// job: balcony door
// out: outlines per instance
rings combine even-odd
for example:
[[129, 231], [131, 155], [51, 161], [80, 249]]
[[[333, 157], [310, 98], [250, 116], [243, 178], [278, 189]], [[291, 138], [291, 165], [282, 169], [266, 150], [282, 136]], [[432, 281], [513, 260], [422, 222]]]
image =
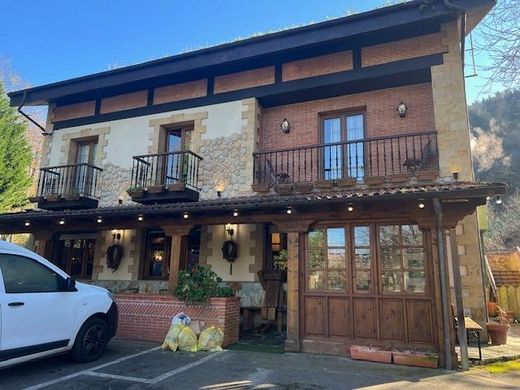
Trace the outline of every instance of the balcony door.
[[323, 117], [322, 128], [322, 138], [324, 146], [322, 155], [323, 159], [323, 178], [326, 180], [334, 180], [348, 178], [354, 178], [359, 181], [364, 179], [364, 149], [363, 145], [364, 131], [364, 114], [339, 114], [330, 116]]
[[93, 166], [96, 158], [97, 140], [90, 140], [78, 142], [77, 148], [76, 159], [75, 163], [77, 164], [73, 182], [73, 187], [71, 192], [75, 192], [80, 195], [89, 195], [92, 193], [93, 185], [92, 181], [93, 177], [93, 170], [88, 166]]
[[183, 156], [182, 152], [184, 148], [184, 134], [185, 130], [181, 128], [176, 129], [168, 129], [166, 137], [166, 156], [164, 172], [164, 184], [169, 185], [184, 181], [183, 180]]

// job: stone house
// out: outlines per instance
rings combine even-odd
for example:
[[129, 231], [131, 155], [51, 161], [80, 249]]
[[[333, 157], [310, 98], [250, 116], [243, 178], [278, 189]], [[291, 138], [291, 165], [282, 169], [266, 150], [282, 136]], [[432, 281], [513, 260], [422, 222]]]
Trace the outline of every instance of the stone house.
[[[178, 272], [197, 263], [207, 264], [241, 296], [243, 326], [249, 326], [262, 318], [280, 318], [287, 331], [286, 350], [345, 354], [349, 345], [377, 345], [439, 352], [444, 366], [454, 353], [454, 336], [448, 309], [451, 301], [448, 279], [461, 288], [466, 312], [481, 323], [486, 319], [476, 207], [504, 191], [504, 184], [475, 183], [471, 160], [463, 71], [464, 38], [494, 5], [492, 0], [415, 1], [91, 75], [10, 93], [12, 106], [48, 105], [49, 111], [44, 136], [44, 149], [33, 211], [0, 215], [1, 233], [30, 232], [36, 237], [38, 252], [55, 262], [72, 276], [122, 292], [168, 294], [176, 286]], [[124, 250], [116, 269], [107, 264], [107, 249], [117, 242]], [[223, 257], [223, 243], [233, 241], [237, 254], [231, 263]], [[287, 292], [283, 300], [284, 272], [274, 263], [287, 253]]]

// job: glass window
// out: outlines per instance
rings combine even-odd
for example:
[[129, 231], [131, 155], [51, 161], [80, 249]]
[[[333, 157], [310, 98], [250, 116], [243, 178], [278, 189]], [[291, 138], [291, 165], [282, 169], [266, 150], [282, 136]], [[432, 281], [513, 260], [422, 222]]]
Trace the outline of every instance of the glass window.
[[385, 225], [379, 227], [379, 238], [381, 273], [381, 284], [383, 292], [394, 293], [424, 293], [426, 289], [425, 258], [425, 253], [423, 243], [423, 234], [420, 230], [417, 225]]
[[148, 231], [146, 239], [146, 247], [145, 262], [142, 275], [144, 279], [167, 279], [169, 272], [169, 240], [163, 231]]
[[354, 275], [355, 281], [354, 285], [357, 292], [365, 292], [372, 289], [372, 280], [371, 276], [372, 262], [371, 250], [370, 246], [371, 242], [370, 237], [370, 230], [369, 226], [356, 226], [353, 228], [354, 240]]
[[2, 272], [6, 293], [24, 293], [55, 292], [63, 290], [65, 286], [65, 279], [49, 268], [32, 259], [20, 256], [7, 254], [0, 254], [0, 268]]
[[307, 290], [321, 290], [344, 291], [346, 287], [346, 251], [345, 228], [328, 228], [326, 229], [313, 230], [308, 233], [307, 274]]
[[95, 245], [96, 241], [93, 239], [79, 239], [69, 238], [71, 239], [58, 240], [53, 262], [72, 277], [77, 278], [90, 278], [92, 275], [94, 261]]

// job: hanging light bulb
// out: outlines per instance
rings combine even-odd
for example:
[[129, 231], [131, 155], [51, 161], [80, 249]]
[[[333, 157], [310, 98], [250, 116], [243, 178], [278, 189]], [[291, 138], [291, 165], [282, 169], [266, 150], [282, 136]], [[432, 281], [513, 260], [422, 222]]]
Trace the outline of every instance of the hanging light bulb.
[[188, 219], [189, 217], [189, 216], [188, 212], [184, 212], [183, 217], [184, 219]]
[[292, 209], [290, 205], [289, 207], [287, 207], [286, 213], [289, 215], [293, 214], [292, 213]]
[[354, 210], [354, 209], [353, 205], [348, 205], [347, 210], [349, 212], [353, 212]]
[[238, 209], [235, 209], [233, 212], [233, 217], [237, 217], [239, 214]]
[[502, 200], [500, 196], [497, 196], [496, 200], [496, 204], [500, 205], [502, 204]]

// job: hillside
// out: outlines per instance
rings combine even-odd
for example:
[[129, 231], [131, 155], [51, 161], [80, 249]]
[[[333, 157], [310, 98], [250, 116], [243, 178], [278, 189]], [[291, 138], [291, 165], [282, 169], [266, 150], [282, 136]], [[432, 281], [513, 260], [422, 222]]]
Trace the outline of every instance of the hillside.
[[501, 206], [490, 201], [490, 225], [489, 230], [485, 235], [485, 246], [490, 249], [509, 248], [520, 245], [520, 90], [503, 92], [469, 106], [469, 114], [472, 138], [471, 143], [476, 176], [479, 181], [504, 182], [509, 185]]

